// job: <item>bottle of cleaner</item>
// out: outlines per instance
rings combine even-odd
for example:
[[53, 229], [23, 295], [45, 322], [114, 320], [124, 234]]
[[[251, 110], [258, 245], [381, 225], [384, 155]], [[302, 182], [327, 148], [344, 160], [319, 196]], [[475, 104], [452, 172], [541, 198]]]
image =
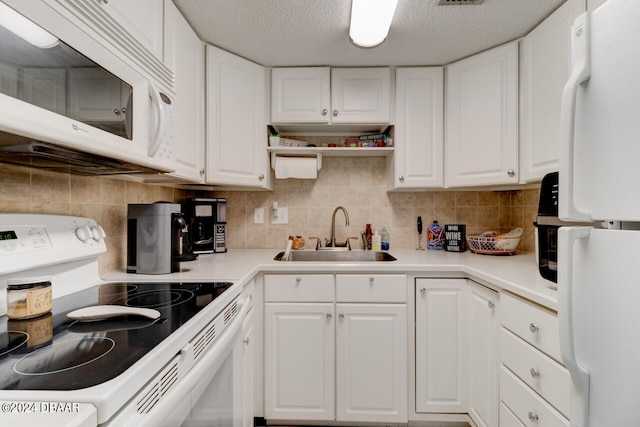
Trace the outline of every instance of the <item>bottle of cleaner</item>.
[[427, 232], [428, 241], [427, 245], [427, 249], [432, 250], [444, 250], [444, 237], [443, 228], [439, 225], [437, 220], [434, 220], [432, 224], [429, 228]]
[[375, 231], [372, 237], [372, 250], [381, 250], [381, 238], [376, 228]]
[[381, 238], [381, 250], [389, 250], [389, 239], [388, 232], [386, 227], [382, 227]]

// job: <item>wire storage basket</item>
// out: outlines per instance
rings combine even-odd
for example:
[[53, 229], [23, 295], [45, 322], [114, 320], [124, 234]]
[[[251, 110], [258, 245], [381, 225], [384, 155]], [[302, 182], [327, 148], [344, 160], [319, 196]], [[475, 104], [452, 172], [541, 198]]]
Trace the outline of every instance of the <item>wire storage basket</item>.
[[523, 232], [522, 228], [517, 228], [503, 235], [493, 231], [486, 232], [479, 235], [469, 236], [467, 238], [469, 249], [474, 253], [494, 255], [514, 255]]

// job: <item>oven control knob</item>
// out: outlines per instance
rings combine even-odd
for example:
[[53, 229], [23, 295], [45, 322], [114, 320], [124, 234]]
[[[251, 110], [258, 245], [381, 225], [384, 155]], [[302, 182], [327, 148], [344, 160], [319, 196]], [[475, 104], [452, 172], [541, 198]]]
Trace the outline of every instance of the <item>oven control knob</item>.
[[85, 242], [89, 239], [91, 238], [91, 231], [88, 226], [81, 226], [75, 229], [75, 231], [76, 237], [83, 242]]
[[105, 233], [103, 228], [99, 225], [96, 225], [91, 227], [91, 236], [95, 241], [99, 241], [105, 238], [106, 237], [106, 233]]

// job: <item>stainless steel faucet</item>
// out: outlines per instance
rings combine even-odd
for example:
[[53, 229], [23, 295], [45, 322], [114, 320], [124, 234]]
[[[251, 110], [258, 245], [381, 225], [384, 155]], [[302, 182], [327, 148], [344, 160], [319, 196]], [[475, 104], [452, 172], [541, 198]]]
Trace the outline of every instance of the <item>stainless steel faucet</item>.
[[[331, 231], [331, 235], [330, 240], [327, 245], [327, 246], [336, 247], [335, 228], [335, 221], [336, 215], [339, 210], [342, 210], [344, 214], [346, 222], [345, 225], [349, 227], [349, 217], [347, 211], [344, 207], [340, 206], [339, 206], [334, 209], [332, 216]], [[344, 243], [345, 248], [348, 244], [348, 240]]]

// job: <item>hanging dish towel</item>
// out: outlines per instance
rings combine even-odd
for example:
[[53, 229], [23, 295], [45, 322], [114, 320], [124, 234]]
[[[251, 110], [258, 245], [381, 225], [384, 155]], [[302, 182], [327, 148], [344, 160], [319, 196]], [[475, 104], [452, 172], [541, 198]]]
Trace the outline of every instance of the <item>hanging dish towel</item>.
[[275, 175], [276, 179], [285, 179], [289, 178], [306, 179], [317, 179], [317, 161], [316, 157], [298, 157], [276, 156], [275, 159]]

